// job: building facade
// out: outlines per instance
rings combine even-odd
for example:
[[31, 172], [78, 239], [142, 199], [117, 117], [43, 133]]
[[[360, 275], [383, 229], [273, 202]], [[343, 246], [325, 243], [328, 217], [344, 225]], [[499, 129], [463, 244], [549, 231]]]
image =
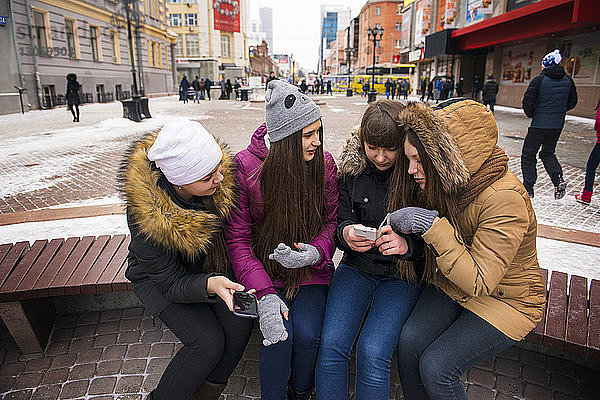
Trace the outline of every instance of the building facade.
[[66, 87], [66, 74], [76, 73], [83, 92], [82, 100], [89, 102], [102, 102], [126, 98], [135, 92], [129, 54], [133, 53], [137, 91], [141, 94], [172, 93], [174, 89], [172, 46], [176, 37], [169, 33], [166, 16], [165, 0], [153, 0], [135, 1], [129, 11], [133, 31], [131, 53], [127, 32], [126, 13], [122, 1], [94, 0], [11, 0], [16, 47], [23, 85], [27, 91], [27, 102], [34, 108], [47, 108], [63, 104]]
[[[20, 66], [14, 21], [14, 15], [12, 11], [12, 5], [10, 0], [0, 0], [0, 43], [3, 43], [0, 47], [0, 65], [3, 72], [0, 76], [0, 114], [12, 113], [20, 111], [20, 105], [19, 92], [16, 87], [21, 87], [25, 84], [22, 79], [22, 74], [20, 70]], [[24, 100], [27, 101], [26, 95]]]
[[348, 7], [341, 5], [323, 5], [321, 8], [321, 24], [320, 33], [319, 56], [318, 72], [322, 73], [326, 73], [326, 60], [331, 56], [330, 47], [332, 42], [336, 40], [337, 32], [345, 30], [349, 26], [351, 18], [351, 11]]
[[167, 4], [170, 27], [177, 36], [174, 50], [178, 82], [185, 75], [192, 79], [196, 76], [203, 78], [210, 78], [214, 83], [222, 78], [234, 80], [236, 78], [246, 79], [249, 74], [249, 59], [247, 37], [247, 15], [248, 9], [246, 0], [168, 0]]
[[261, 7], [259, 10], [259, 15], [261, 27], [261, 31], [264, 32], [265, 37], [264, 39], [267, 44], [269, 49], [273, 49], [273, 11], [271, 7]]
[[272, 70], [278, 78], [280, 75], [279, 65], [270, 57], [268, 45], [264, 40], [260, 45], [250, 47], [250, 76], [260, 77], [264, 83]]

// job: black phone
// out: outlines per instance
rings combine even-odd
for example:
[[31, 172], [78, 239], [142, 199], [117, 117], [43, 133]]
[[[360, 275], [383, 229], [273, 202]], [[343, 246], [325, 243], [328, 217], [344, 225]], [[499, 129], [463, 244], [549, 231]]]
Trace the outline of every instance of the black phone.
[[258, 318], [258, 313], [257, 300], [255, 295], [250, 293], [239, 291], [233, 292], [233, 311], [234, 315], [244, 318]]

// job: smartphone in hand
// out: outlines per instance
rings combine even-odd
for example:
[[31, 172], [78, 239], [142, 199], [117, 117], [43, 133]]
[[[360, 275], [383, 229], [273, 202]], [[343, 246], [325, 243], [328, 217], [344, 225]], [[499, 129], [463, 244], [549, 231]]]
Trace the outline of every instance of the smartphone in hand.
[[367, 227], [359, 225], [355, 225], [354, 227], [354, 231], [356, 235], [360, 236], [372, 241], [375, 241], [377, 237], [377, 231], [375, 228]]
[[257, 300], [254, 294], [241, 291], [237, 291], [233, 293], [233, 314], [239, 317], [244, 318], [258, 318], [258, 313]]

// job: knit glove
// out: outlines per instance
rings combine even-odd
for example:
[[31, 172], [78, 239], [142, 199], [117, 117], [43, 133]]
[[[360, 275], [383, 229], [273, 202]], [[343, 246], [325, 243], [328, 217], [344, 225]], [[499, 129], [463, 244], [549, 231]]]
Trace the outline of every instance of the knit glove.
[[260, 299], [258, 303], [259, 327], [264, 338], [263, 343], [264, 346], [268, 346], [276, 343], [280, 341], [284, 341], [289, 337], [284, 325], [282, 314], [288, 310], [288, 308], [284, 302], [275, 294], [267, 294]]
[[275, 248], [273, 253], [269, 255], [269, 259], [276, 261], [284, 267], [290, 269], [295, 269], [313, 265], [317, 263], [322, 258], [317, 248], [309, 244], [299, 243], [300, 247], [298, 251], [293, 250], [288, 246], [283, 243], [281, 243]]
[[424, 234], [432, 225], [434, 220], [440, 213], [436, 210], [430, 210], [418, 207], [406, 207], [395, 211], [390, 214], [390, 224], [395, 231], [405, 234]]

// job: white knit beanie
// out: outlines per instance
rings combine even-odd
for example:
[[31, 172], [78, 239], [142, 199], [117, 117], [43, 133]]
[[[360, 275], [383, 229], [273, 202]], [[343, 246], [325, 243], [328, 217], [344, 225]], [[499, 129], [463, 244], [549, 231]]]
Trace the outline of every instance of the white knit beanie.
[[177, 118], [165, 123], [148, 153], [148, 159], [154, 161], [170, 183], [177, 185], [183, 185], [192, 183], [204, 178], [217, 167], [222, 158], [222, 150], [214, 138], [200, 123], [183, 118]]

